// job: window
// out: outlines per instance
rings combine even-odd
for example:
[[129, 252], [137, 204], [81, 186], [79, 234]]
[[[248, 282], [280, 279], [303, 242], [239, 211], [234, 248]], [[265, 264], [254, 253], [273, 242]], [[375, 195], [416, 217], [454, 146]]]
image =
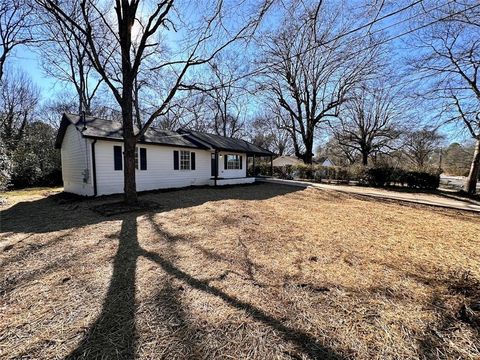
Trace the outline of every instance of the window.
[[140, 168], [138, 167], [139, 151], [138, 147], [136, 147], [135, 150], [135, 169], [136, 169]]
[[140, 148], [136, 147], [135, 150], [135, 168], [138, 169], [140, 168], [140, 170], [147, 170], [147, 169], [146, 148]]
[[180, 151], [180, 170], [190, 170], [190, 151]]
[[185, 151], [179, 151], [175, 150], [173, 153], [174, 157], [174, 170], [195, 170], [195, 152]]
[[230, 155], [225, 155], [225, 169], [230, 170], [235, 170], [242, 169], [242, 156], [229, 154]]
[[120, 146], [115, 146], [113, 147], [114, 151], [114, 170], [122, 170], [122, 147]]

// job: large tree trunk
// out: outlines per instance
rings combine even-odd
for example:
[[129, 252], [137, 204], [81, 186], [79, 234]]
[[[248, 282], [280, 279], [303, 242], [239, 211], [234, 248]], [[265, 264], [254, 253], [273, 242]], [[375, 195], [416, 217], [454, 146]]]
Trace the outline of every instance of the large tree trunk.
[[307, 134], [306, 138], [304, 138], [305, 151], [302, 157], [303, 160], [305, 164], [312, 164], [313, 160], [313, 153], [312, 155], [313, 149], [313, 131], [311, 131], [310, 134]]
[[136, 140], [133, 128], [133, 114], [132, 103], [131, 99], [123, 105], [122, 114], [123, 125], [124, 145], [124, 199], [127, 204], [135, 204], [138, 200], [136, 191], [135, 166], [135, 154]]
[[477, 139], [473, 158], [469, 174], [466, 180], [464, 187], [464, 191], [470, 194], [476, 194], [476, 188], [477, 182], [480, 172], [480, 136], [478, 136]]
[[364, 151], [362, 151], [362, 164], [363, 166], [367, 166], [368, 164], [368, 154], [369, 156], [368, 152]]
[[313, 144], [311, 145], [307, 145], [306, 143], [306, 148], [305, 152], [302, 157], [303, 160], [305, 164], [312, 164], [313, 160], [312, 152]]

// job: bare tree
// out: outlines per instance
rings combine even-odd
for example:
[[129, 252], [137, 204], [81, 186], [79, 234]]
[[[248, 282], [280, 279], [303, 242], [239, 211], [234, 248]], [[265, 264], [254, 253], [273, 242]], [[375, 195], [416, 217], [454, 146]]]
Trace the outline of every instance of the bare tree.
[[249, 138], [252, 143], [269, 150], [280, 156], [291, 153], [293, 149], [291, 139], [288, 133], [282, 129], [279, 123], [279, 118], [274, 115], [273, 113], [265, 112], [265, 114], [255, 117], [249, 125]]
[[395, 105], [393, 95], [389, 94], [388, 90], [378, 89], [370, 89], [364, 86], [357, 90], [345, 107], [337, 121], [332, 121], [331, 124], [334, 136], [340, 145], [356, 150], [361, 154], [362, 164], [366, 166], [370, 155], [374, 153], [378, 153], [390, 148], [393, 141], [399, 137], [400, 133], [396, 125], [399, 116], [399, 112]]
[[213, 129], [216, 134], [228, 137], [238, 137], [243, 129], [244, 125], [243, 117], [245, 109], [242, 100], [242, 96], [247, 92], [246, 85], [243, 81], [236, 81], [237, 78], [241, 78], [242, 69], [239, 54], [230, 53], [223, 56], [218, 57], [209, 64], [211, 77], [208, 81], [210, 89], [205, 92], [209, 100], [207, 104], [214, 116], [213, 123]]
[[349, 166], [355, 164], [359, 157], [359, 152], [354, 148], [340, 144], [335, 137], [331, 137], [325, 144], [324, 146], [319, 146], [317, 149], [317, 156], [325, 156], [332, 160], [335, 165]]
[[[220, 52], [234, 42], [252, 35], [269, 6], [269, 2], [263, 3], [257, 11], [237, 27], [238, 21], [230, 24], [226, 21], [228, 9], [224, 7], [224, 1], [216, 1], [214, 8], [209, 7], [210, 13], [200, 15], [192, 26], [184, 30], [187, 34], [182, 51], [168, 60], [164, 54], [158, 54], [159, 45], [158, 40], [161, 31], [188, 25], [180, 16], [182, 12], [181, 8], [173, 10], [174, 0], [166, 0], [155, 2], [139, 10], [140, 0], [123, 1], [119, 0], [111, 1], [75, 0], [74, 11], [70, 11], [72, 1], [44, 0], [36, 0], [38, 4], [48, 11], [61, 23], [62, 27], [76, 38], [81, 44], [93, 66], [111, 91], [122, 111], [124, 146], [124, 184], [125, 200], [128, 204], [137, 202], [134, 153], [137, 141], [141, 139], [154, 120], [167, 112], [170, 104], [179, 89], [184, 88], [188, 70], [192, 67], [208, 63]], [[152, 111], [137, 133], [134, 128], [134, 84], [138, 74], [149, 69], [154, 72], [164, 69], [172, 69], [176, 76], [158, 107]], [[112, 39], [110, 46], [98, 46], [99, 32], [106, 31]], [[196, 9], [200, 9], [200, 3], [195, 3]]]
[[90, 116], [92, 113], [92, 102], [98, 91], [103, 80], [95, 71], [85, 49], [82, 45], [85, 41], [85, 34], [73, 28], [74, 33], [63, 27], [61, 23], [54, 21], [48, 21], [42, 27], [42, 37], [49, 40], [43, 43], [39, 48], [44, 72], [49, 76], [56, 79], [68, 85], [72, 85], [76, 93], [78, 113], [84, 112]]
[[273, 108], [280, 106], [284, 111], [279, 114], [282, 120], [281, 127], [290, 134], [296, 156], [303, 159], [305, 163], [312, 163], [314, 136], [319, 126], [338, 115], [339, 106], [347, 100], [347, 94], [363, 79], [371, 74], [377, 63], [378, 49], [373, 46], [369, 50], [358, 52], [358, 49], [371, 45], [369, 39], [365, 40], [352, 36], [343, 38], [340, 34], [345, 33], [351, 24], [340, 22], [343, 16], [341, 7], [330, 9], [322, 5], [321, 10], [316, 6], [309, 8], [297, 18], [292, 13], [284, 20], [280, 33], [271, 35], [267, 40], [265, 62], [266, 68], [264, 85]]
[[11, 53], [13, 49], [21, 45], [25, 45], [34, 42], [33, 32], [34, 24], [32, 14], [33, 10], [29, 3], [23, 0], [8, 0], [0, 2], [0, 81], [2, 80], [4, 73], [4, 69], [7, 58]]
[[39, 91], [25, 74], [19, 71], [13, 71], [6, 74], [0, 88], [0, 139], [6, 146], [8, 151], [13, 151], [17, 145], [22, 139], [24, 135], [26, 126], [31, 120], [39, 101]]
[[438, 134], [437, 130], [421, 129], [420, 130], [410, 131], [405, 134], [405, 140], [403, 144], [404, 153], [418, 169], [423, 170], [432, 156], [439, 148], [442, 137]]
[[422, 56], [417, 58], [414, 64], [415, 68], [423, 73], [425, 77], [429, 77], [430, 81], [424, 81], [422, 88], [428, 88], [422, 95], [436, 102], [438, 108], [442, 110], [440, 116], [447, 122], [454, 122], [461, 125], [474, 140], [476, 144], [468, 176], [463, 189], [470, 194], [475, 193], [477, 180], [480, 174], [480, 85], [478, 77], [480, 66], [480, 18], [479, 5], [477, 1], [465, 0], [452, 3], [429, 15], [433, 18], [440, 19], [435, 25], [427, 28], [417, 38], [421, 51]]

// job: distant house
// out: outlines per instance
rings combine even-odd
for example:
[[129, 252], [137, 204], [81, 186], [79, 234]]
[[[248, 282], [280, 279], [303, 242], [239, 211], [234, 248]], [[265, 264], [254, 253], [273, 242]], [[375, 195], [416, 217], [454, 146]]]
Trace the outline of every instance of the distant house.
[[325, 167], [333, 167], [335, 166], [334, 162], [327, 157], [319, 157], [314, 159], [314, 162], [319, 165]]
[[[256, 180], [252, 177], [247, 177], [248, 158], [263, 157], [273, 157], [273, 153], [243, 140], [228, 138], [216, 135], [186, 130], [170, 131], [149, 128], [142, 139], [138, 142], [136, 150], [136, 182], [138, 191], [166, 188], [175, 188], [196, 185], [219, 185], [251, 183]], [[61, 150], [62, 174], [65, 191], [81, 195], [93, 196], [120, 193], [124, 192], [123, 165], [123, 146], [122, 123], [88, 116], [83, 118], [78, 115], [64, 114], [58, 132], [55, 146]]]
[[[296, 166], [294, 165], [304, 164], [303, 160], [300, 159], [294, 156], [282, 156], [275, 158], [273, 161], [273, 167], [282, 167], [287, 165]], [[313, 163], [324, 167], [333, 167], [336, 165], [327, 157], [319, 157], [313, 159]]]
[[292, 156], [280, 156], [276, 158], [275, 158], [272, 163], [273, 167], [281, 167], [289, 165], [296, 165], [303, 164], [304, 162], [296, 157]]

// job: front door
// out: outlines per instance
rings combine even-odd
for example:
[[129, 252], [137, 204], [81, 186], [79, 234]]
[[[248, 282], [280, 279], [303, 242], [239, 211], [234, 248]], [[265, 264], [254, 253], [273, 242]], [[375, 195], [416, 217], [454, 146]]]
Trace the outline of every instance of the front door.
[[216, 168], [216, 155], [217, 154], [213, 153], [211, 155], [211, 176], [214, 177], [215, 177], [217, 173]]

